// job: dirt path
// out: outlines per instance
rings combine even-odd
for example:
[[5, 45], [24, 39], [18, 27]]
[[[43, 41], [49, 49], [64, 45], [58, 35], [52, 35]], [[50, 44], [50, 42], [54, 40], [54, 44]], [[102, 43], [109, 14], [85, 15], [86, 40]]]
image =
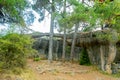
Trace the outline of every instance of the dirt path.
[[81, 66], [77, 64], [72, 64], [68, 62], [62, 63], [63, 62], [54, 61], [54, 62], [50, 64], [49, 65], [47, 60], [43, 60], [38, 62], [34, 62], [33, 60], [28, 60], [28, 66], [32, 71], [34, 74], [34, 78], [35, 76], [36, 80], [120, 80], [120, 78], [116, 78], [106, 75], [101, 74], [101, 73], [96, 70], [95, 69], [95, 68], [88, 66], [90, 67], [86, 66]]
[[95, 67], [91, 66], [83, 66], [73, 63], [66, 62], [64, 63], [58, 61], [54, 61], [50, 64], [49, 65], [47, 60], [42, 60], [38, 62], [36, 62], [32, 60], [28, 60], [28, 64], [27, 68], [29, 69], [26, 69], [23, 73], [19, 75], [9, 74], [0, 74], [0, 80], [120, 80], [120, 78], [115, 78], [111, 76], [105, 75], [97, 71]]

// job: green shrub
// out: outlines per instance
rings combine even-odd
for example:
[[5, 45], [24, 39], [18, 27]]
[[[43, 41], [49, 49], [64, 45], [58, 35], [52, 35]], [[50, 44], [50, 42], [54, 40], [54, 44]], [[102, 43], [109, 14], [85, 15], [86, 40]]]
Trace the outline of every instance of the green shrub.
[[34, 57], [34, 61], [40, 61], [41, 60], [40, 57], [36, 57], [35, 59]]
[[66, 46], [66, 53], [69, 57], [70, 55], [71, 47], [70, 46]]
[[82, 50], [79, 62], [80, 65], [90, 65], [91, 64], [89, 59], [88, 54], [86, 50], [87, 49], [82, 49]]
[[36, 54], [35, 56], [34, 54], [33, 60], [36, 61], [40, 61], [41, 59], [39, 55], [40, 54]]
[[0, 71], [1, 69], [5, 70], [9, 70], [17, 68], [24, 68], [26, 64], [26, 59], [29, 54], [32, 53], [33, 50], [32, 47], [33, 40], [29, 37], [31, 36], [25, 35], [14, 33], [10, 33], [12, 34], [8, 34], [0, 38]]

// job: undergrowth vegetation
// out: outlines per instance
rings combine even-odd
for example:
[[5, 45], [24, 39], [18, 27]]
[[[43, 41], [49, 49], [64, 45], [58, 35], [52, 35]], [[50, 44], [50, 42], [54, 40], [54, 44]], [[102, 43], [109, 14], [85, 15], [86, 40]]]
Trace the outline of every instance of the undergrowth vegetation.
[[11, 34], [8, 34], [4, 36], [0, 37], [0, 72], [5, 72], [9, 70], [13, 70], [11, 71], [16, 72], [18, 71], [19, 73], [19, 70], [25, 68], [26, 63], [26, 59], [30, 53], [33, 53], [34, 51], [32, 48], [32, 44], [34, 40], [31, 39], [30, 36], [21, 34], [13, 33], [9, 33]]
[[82, 49], [80, 58], [79, 63], [81, 65], [90, 65], [91, 64], [89, 59], [88, 54], [86, 50], [87, 49]]

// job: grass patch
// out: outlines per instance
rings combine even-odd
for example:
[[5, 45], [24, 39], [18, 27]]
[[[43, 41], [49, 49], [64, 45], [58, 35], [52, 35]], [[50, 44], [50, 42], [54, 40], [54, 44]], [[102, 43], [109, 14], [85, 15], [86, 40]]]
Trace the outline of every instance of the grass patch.
[[120, 78], [120, 73], [118, 73], [116, 74], [111, 75], [116, 78]]
[[119, 69], [118, 73], [114, 74], [108, 74], [108, 73], [101, 70], [96, 66], [91, 66], [93, 67], [93, 71], [97, 71], [102, 74], [105, 75], [110, 76], [116, 78], [120, 78], [120, 71]]
[[[1, 73], [0, 76], [0, 80], [37, 80], [34, 73], [31, 71], [33, 70], [27, 69], [23, 70], [22, 69], [20, 74], [16, 74], [11, 72], [12, 73]], [[17, 71], [18, 71], [18, 70], [17, 69]]]
[[37, 57], [32, 60], [36, 61], [40, 61], [42, 59], [39, 57]]

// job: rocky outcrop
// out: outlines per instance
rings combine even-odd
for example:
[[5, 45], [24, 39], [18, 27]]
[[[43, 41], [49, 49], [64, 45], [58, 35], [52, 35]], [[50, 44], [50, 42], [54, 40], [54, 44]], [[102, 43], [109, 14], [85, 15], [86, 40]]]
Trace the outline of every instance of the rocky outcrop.
[[[115, 30], [103, 30], [101, 31], [89, 32], [81, 33], [77, 33], [76, 46], [77, 47], [79, 47], [86, 48], [89, 56], [90, 61], [93, 65], [97, 65], [100, 69], [110, 74], [115, 70], [112, 70], [112, 64], [118, 62], [120, 62], [120, 40], [118, 40], [118, 36], [120, 36]], [[53, 41], [54, 43], [53, 52], [56, 53], [55, 56], [60, 58], [62, 53], [62, 41], [63, 35], [61, 34], [54, 34], [54, 37], [60, 38], [57, 40], [57, 39]], [[46, 38], [45, 40], [41, 38], [37, 40], [39, 42], [35, 43], [39, 46], [34, 45], [39, 48], [36, 49], [40, 50], [40, 46], [46, 51], [43, 51], [44, 53], [48, 51], [48, 44], [49, 42]], [[72, 40], [73, 34], [67, 34], [67, 39], [66, 41], [68, 46], [71, 46], [72, 42]], [[34, 38], [36, 38], [43, 36], [49, 36], [49, 35], [45, 33], [46, 34], [38, 35], [33, 35]], [[79, 48], [78, 53], [80, 53], [80, 49]]]
[[[35, 38], [35, 43], [34, 41], [33, 48], [36, 49], [39, 53], [39, 55], [42, 55], [40, 56], [45, 55], [47, 60], [48, 56], [48, 52], [49, 44], [49, 39], [47, 38]], [[53, 59], [56, 60], [61, 59], [62, 55], [62, 49], [63, 45], [62, 47], [63, 44], [63, 40], [61, 39], [54, 39], [53, 42]], [[77, 60], [78, 61], [80, 57], [80, 53], [79, 55], [81, 48], [79, 47], [75, 47], [74, 61], [75, 60]], [[71, 47], [67, 44], [66, 53], [66, 60], [69, 60], [70, 58], [70, 51]]]

